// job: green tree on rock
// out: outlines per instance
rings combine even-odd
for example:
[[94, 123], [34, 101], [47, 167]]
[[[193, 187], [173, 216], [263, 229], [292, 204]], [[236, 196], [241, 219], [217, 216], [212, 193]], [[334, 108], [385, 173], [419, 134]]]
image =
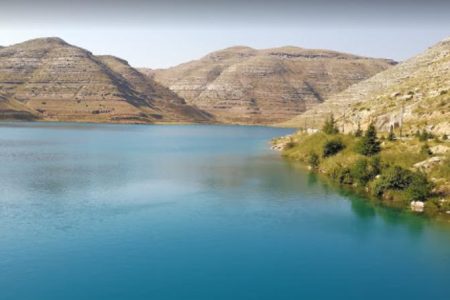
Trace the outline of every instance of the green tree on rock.
[[333, 114], [330, 114], [330, 115], [325, 121], [322, 131], [327, 134], [335, 134], [339, 133], [339, 131], [336, 125], [336, 122]]
[[394, 141], [396, 139], [396, 135], [395, 137], [393, 126], [391, 126], [389, 132], [387, 139], [390, 141]]
[[357, 152], [366, 156], [372, 156], [380, 152], [381, 148], [380, 146], [380, 142], [377, 137], [377, 132], [375, 127], [372, 122], [368, 128], [364, 135], [359, 142], [356, 147]]
[[360, 124], [358, 121], [357, 128], [357, 129], [354, 134], [355, 137], [361, 137], [363, 133], [360, 126]]

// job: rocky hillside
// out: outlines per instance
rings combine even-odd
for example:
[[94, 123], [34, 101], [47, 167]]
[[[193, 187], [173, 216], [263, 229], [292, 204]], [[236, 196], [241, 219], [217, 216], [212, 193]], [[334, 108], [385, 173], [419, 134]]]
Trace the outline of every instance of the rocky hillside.
[[320, 103], [330, 96], [352, 85], [392, 66], [394, 62], [389, 60], [368, 58], [330, 51], [305, 49], [293, 47], [259, 50], [246, 47], [235, 47], [211, 53], [201, 59], [163, 70], [141, 70], [156, 81], [169, 88], [191, 104], [214, 115], [220, 120], [225, 122], [255, 124], [268, 124], [287, 120]]
[[98, 57], [83, 49], [70, 45], [58, 38], [43, 38], [29, 41], [0, 49], [0, 119], [37, 119], [53, 121], [127, 122], [138, 123], [167, 122], [206, 122], [212, 120], [208, 114], [188, 105], [174, 93], [158, 84], [129, 66], [127, 62], [113, 57]]
[[394, 67], [380, 73], [369, 79], [352, 86], [341, 93], [331, 97], [326, 102], [299, 116], [283, 124], [284, 126], [301, 127], [319, 127], [322, 119], [333, 111], [341, 127], [348, 131], [355, 130], [359, 121], [364, 128], [369, 122], [373, 121], [379, 129], [388, 131], [391, 126], [399, 127], [401, 123], [405, 133], [424, 129], [441, 134], [450, 134], [450, 39], [446, 39], [417, 56], [410, 59]]

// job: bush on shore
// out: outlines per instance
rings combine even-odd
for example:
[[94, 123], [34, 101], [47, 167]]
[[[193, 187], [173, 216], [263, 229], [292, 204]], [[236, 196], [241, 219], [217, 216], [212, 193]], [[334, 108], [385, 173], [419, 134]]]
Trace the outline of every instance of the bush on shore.
[[432, 186], [425, 175], [422, 173], [411, 171], [398, 166], [390, 166], [382, 172], [381, 176], [372, 183], [372, 192], [376, 197], [382, 197], [387, 190], [405, 191], [409, 200], [414, 201], [420, 200], [421, 201], [426, 200], [430, 195]]
[[328, 141], [324, 144], [322, 154], [324, 158], [329, 157], [335, 155], [345, 148], [345, 146], [342, 141], [341, 139], [337, 138], [338, 139], [333, 139]]
[[351, 169], [351, 173], [356, 182], [362, 185], [364, 185], [375, 178], [380, 172], [381, 168], [380, 157], [374, 157], [370, 159], [362, 158], [357, 160]]
[[312, 169], [317, 169], [320, 163], [320, 159], [318, 154], [314, 152], [311, 152], [309, 155], [308, 159], [308, 163]]

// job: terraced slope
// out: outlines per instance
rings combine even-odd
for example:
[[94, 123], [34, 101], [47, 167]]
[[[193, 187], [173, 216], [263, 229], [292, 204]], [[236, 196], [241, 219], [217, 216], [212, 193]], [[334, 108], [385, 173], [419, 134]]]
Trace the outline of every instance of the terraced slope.
[[324, 101], [328, 97], [354, 84], [390, 67], [395, 63], [389, 60], [368, 58], [336, 52], [323, 50], [312, 50], [292, 47], [258, 50], [246, 47], [234, 47], [212, 53], [201, 59], [163, 70], [140, 70], [156, 81], [169, 88], [191, 104], [211, 113], [223, 122], [253, 124], [268, 124], [287, 120], [312, 107]]
[[127, 122], [140, 123], [165, 122], [205, 122], [210, 121], [209, 116], [197, 109], [187, 105], [173, 93], [155, 83], [132, 68], [125, 61], [116, 59], [119, 63], [112, 63], [111, 59], [97, 57], [85, 50], [68, 44], [59, 38], [42, 38], [28, 41], [23, 43], [0, 49], [0, 85], [1, 105], [5, 107], [13, 106], [32, 114], [34, 118], [53, 121]]
[[412, 58], [398, 65], [350, 87], [344, 91], [331, 97], [324, 103], [282, 124], [284, 126], [303, 127], [305, 123], [309, 127], [318, 127], [326, 116], [333, 112], [340, 123], [340, 127], [348, 131], [354, 131], [359, 121], [364, 128], [372, 120], [379, 129], [387, 131], [392, 126], [396, 128], [402, 125], [404, 133], [425, 129], [439, 133], [450, 134], [450, 39], [446, 39], [428, 49], [423, 53]]

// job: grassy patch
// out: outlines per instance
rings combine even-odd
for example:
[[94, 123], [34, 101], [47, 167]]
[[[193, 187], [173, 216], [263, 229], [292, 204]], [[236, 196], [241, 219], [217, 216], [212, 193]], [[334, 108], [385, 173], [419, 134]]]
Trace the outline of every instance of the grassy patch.
[[[443, 215], [450, 206], [450, 153], [438, 155], [442, 159], [441, 163], [433, 165], [424, 172], [415, 169], [413, 165], [424, 161], [436, 155], [423, 150], [438, 145], [450, 145], [449, 143], [434, 139], [423, 141], [413, 137], [394, 140], [385, 140], [380, 144], [381, 151], [373, 156], [367, 156], [360, 154], [359, 148], [363, 137], [356, 137], [352, 135], [340, 134], [326, 134], [322, 132], [309, 135], [304, 133], [298, 133], [292, 137], [294, 144], [283, 151], [283, 156], [289, 159], [300, 161], [311, 166], [311, 169], [325, 175], [337, 184], [357, 190], [362, 190], [369, 196], [373, 196], [381, 203], [391, 207], [409, 210], [411, 201], [419, 200], [430, 202], [426, 207], [425, 215], [432, 216]], [[324, 149], [337, 140], [343, 145], [334, 155], [323, 155]]]

